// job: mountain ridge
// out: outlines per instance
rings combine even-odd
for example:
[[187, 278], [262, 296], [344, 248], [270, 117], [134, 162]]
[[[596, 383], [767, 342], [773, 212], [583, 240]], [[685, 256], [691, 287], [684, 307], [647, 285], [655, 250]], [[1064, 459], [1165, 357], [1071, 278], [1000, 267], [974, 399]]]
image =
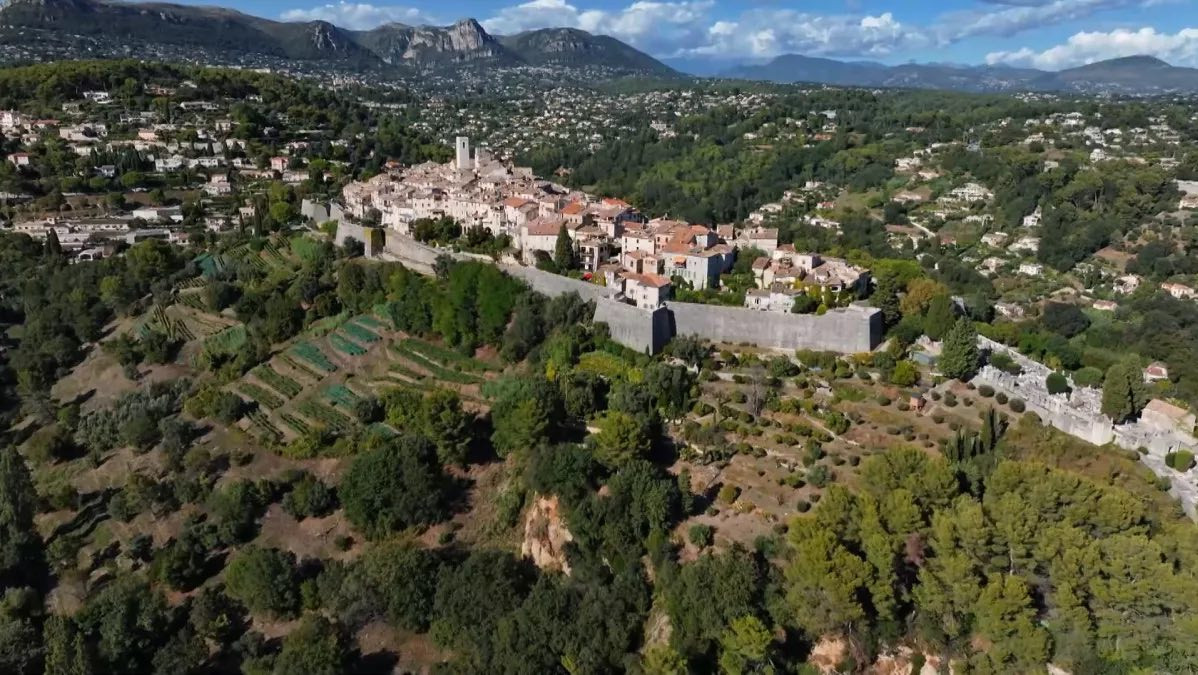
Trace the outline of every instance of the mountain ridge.
[[1174, 66], [1156, 57], [1141, 55], [1114, 58], [1058, 71], [1048, 71], [1002, 64], [970, 66], [914, 63], [890, 66], [868, 62], [853, 62], [785, 53], [764, 64], [740, 66], [726, 70], [720, 76], [727, 78], [786, 83], [807, 82], [842, 86], [899, 87], [958, 90], [980, 92], [1025, 91], [1060, 91], [1082, 93], [1148, 94], [1177, 92], [1198, 93], [1198, 69]]
[[676, 71], [652, 57], [610, 36], [596, 35], [576, 29], [547, 28], [505, 36], [490, 35], [474, 18], [464, 18], [448, 26], [412, 26], [393, 21], [368, 30], [350, 30], [322, 20], [290, 22], [272, 20], [221, 7], [182, 5], [163, 2], [126, 3], [109, 0], [7, 0], [0, 4], [0, 28], [45, 30], [96, 39], [155, 45], [210, 49], [310, 61], [327, 61], [359, 67], [432, 69], [467, 64], [502, 66], [540, 65], [599, 66], [634, 74], [678, 76]]

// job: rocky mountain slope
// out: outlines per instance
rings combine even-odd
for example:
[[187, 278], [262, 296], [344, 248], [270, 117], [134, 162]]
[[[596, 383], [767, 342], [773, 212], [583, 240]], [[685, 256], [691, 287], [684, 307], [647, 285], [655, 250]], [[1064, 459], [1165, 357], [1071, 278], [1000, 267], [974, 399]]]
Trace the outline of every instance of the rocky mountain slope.
[[572, 29], [547, 29], [500, 37], [490, 35], [475, 19], [464, 19], [450, 26], [415, 26], [393, 23], [364, 31], [347, 30], [323, 21], [301, 22], [278, 22], [223, 8], [155, 3], [129, 3], [100, 0], [9, 0], [0, 7], [0, 40], [29, 39], [22, 31], [46, 31], [58, 36], [75, 36], [127, 45], [160, 45], [311, 61], [325, 61], [354, 67], [427, 69], [466, 64], [485, 66], [555, 65], [573, 67], [600, 67], [630, 74], [667, 76], [676, 74], [671, 68], [615, 39]]

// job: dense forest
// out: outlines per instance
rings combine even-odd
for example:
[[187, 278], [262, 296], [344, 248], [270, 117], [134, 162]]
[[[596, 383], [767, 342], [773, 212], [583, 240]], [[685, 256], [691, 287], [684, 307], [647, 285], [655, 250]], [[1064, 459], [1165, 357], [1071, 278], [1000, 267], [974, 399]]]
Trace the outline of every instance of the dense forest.
[[[147, 385], [92, 413], [49, 399], [46, 388], [76, 360], [83, 343], [101, 337], [105, 323], [189, 274], [187, 256], [149, 241], [108, 262], [66, 266], [22, 236], [5, 236], [5, 298], [28, 300], [6, 310], [25, 313], [6, 379], [9, 402], [45, 426], [25, 458], [9, 446], [1, 454], [5, 609], [0, 654], [7, 673], [180, 672], [311, 673], [370, 672], [380, 664], [356, 652], [350, 636], [374, 620], [423, 635], [452, 657], [445, 667], [463, 672], [737, 672], [802, 670], [810, 645], [831, 634], [849, 641], [846, 670], [901, 642], [978, 672], [1034, 672], [1050, 661], [1079, 673], [1139, 669], [1179, 672], [1198, 667], [1192, 639], [1198, 543], [1193, 525], [1137, 493], [1023, 460], [1029, 451], [992, 412], [978, 441], [934, 458], [914, 448], [867, 458], [853, 491], [834, 485], [812, 513], [782, 525], [751, 549], [731, 547], [683, 560], [670, 531], [718, 497], [693, 490], [687, 475], [671, 476], [665, 424], [693, 406], [696, 381], [691, 371], [621, 349], [590, 318], [593, 308], [570, 295], [547, 301], [487, 264], [442, 262], [438, 277], [421, 277], [399, 266], [362, 264], [327, 246], [313, 248], [293, 278], [274, 279], [232, 263], [207, 297], [244, 319], [251, 337], [240, 351], [200, 364], [197, 380]], [[277, 343], [334, 313], [375, 307], [404, 333], [437, 338], [465, 354], [489, 346], [516, 368], [487, 385], [490, 413], [470, 413], [452, 393], [397, 387], [356, 413], [403, 431], [392, 438], [369, 431], [317, 432], [272, 450], [288, 458], [341, 457], [347, 468], [336, 485], [302, 472], [255, 480], [221, 480], [222, 464], [191, 446], [201, 420], [232, 420], [245, 413], [214, 385], [248, 371]], [[512, 524], [531, 495], [557, 497], [573, 539], [565, 551], [570, 574], [541, 571], [502, 547], [423, 546], [413, 534], [459, 514], [468, 485], [454, 468], [502, 462], [513, 483], [497, 505]], [[187, 511], [181, 531], [161, 545], [139, 538], [109, 553], [120, 570], [69, 616], [42, 611], [42, 597], [73, 572], [75, 539], [64, 532], [44, 541], [33, 524], [36, 513], [99, 500], [113, 519]], [[252, 543], [272, 502], [303, 519], [342, 509], [366, 548], [350, 560], [305, 558]], [[153, 483], [139, 476], [113, 495], [36, 491], [30, 472], [77, 460], [102, 465], [125, 445], [164, 455], [168, 469]], [[652, 612], [664, 612], [672, 628], [668, 640], [645, 644], [644, 627]], [[280, 641], [248, 628], [266, 620], [295, 622]], [[711, 358], [702, 346], [684, 341], [673, 347], [678, 358], [698, 363]], [[621, 366], [604, 376], [583, 365], [598, 354]], [[135, 365], [155, 358], [142, 340], [127, 358]], [[96, 290], [55, 293], [56, 284]], [[302, 296], [309, 311], [288, 309]]]

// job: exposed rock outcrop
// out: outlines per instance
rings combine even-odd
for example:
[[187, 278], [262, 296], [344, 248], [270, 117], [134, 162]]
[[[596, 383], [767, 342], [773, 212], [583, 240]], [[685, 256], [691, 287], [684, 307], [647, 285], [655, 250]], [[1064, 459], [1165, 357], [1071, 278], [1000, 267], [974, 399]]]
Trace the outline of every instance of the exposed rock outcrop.
[[537, 496], [525, 517], [524, 537], [521, 549], [522, 555], [531, 559], [540, 569], [558, 571], [570, 574], [570, 568], [563, 548], [574, 539], [566, 526], [560, 508], [559, 499], [555, 496], [547, 497]]

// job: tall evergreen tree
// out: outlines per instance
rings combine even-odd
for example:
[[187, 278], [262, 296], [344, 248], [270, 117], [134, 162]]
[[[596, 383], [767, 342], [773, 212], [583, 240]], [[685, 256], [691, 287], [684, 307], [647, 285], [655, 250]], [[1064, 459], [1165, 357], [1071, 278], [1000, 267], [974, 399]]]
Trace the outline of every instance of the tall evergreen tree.
[[52, 615], [46, 619], [43, 631], [45, 650], [44, 675], [91, 675], [94, 671], [88, 651], [81, 634], [71, 618]]
[[63, 253], [59, 239], [55, 230], [52, 228], [47, 231], [47, 237], [45, 243], [45, 254], [47, 258], [60, 258]]
[[934, 296], [929, 305], [923, 321], [925, 335], [934, 340], [941, 340], [945, 337], [955, 324], [955, 313], [951, 299], [945, 294]]
[[939, 365], [941, 371], [945, 376], [962, 380], [967, 380], [976, 373], [980, 363], [980, 355], [977, 345], [977, 332], [972, 322], [965, 317], [960, 317], [944, 337]]
[[559, 271], [565, 271], [574, 267], [574, 254], [572, 241], [565, 225], [563, 224], [559, 231], [555, 245], [554, 256], [554, 262]]
[[1134, 418], [1146, 404], [1149, 398], [1138, 363], [1133, 359], [1126, 359], [1110, 366], [1104, 378], [1101, 411], [1116, 422], [1122, 422]]
[[34, 526], [37, 497], [28, 468], [23, 459], [13, 447], [0, 448], [0, 587], [19, 585], [36, 585], [44, 568], [43, 543]]

